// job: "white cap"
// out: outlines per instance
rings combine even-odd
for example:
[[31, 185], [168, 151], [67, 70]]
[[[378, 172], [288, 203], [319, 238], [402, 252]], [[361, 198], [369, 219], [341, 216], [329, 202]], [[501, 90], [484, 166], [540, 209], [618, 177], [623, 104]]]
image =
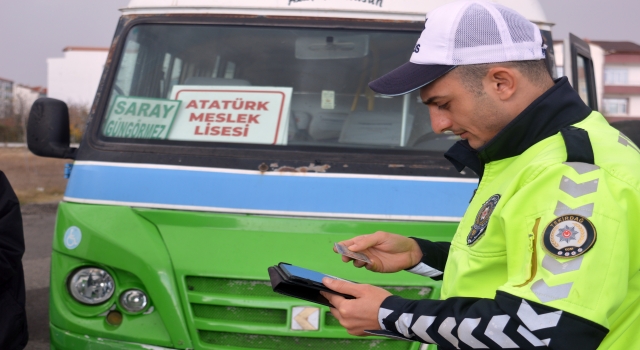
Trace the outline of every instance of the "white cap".
[[515, 11], [504, 6], [486, 1], [472, 0], [455, 1], [442, 6], [428, 14], [424, 29], [415, 47], [409, 62], [369, 84], [372, 90], [387, 95], [401, 95], [425, 86], [459, 65], [479, 64], [531, 60], [540, 60], [545, 58], [545, 49], [540, 32], [537, 26]]

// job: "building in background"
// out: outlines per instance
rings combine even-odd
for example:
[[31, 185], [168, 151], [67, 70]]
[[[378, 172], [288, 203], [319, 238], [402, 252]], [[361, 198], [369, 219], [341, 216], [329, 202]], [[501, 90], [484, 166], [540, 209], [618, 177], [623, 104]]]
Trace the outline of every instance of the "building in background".
[[[626, 41], [588, 41], [593, 59], [599, 110], [605, 115], [610, 122], [629, 119], [640, 118], [640, 45]], [[559, 76], [565, 75], [563, 66], [564, 58], [564, 43], [560, 41], [554, 41], [554, 49]]]
[[604, 79], [603, 99], [602, 110], [610, 119], [623, 119], [640, 118], [640, 45], [630, 42], [594, 41], [592, 43], [601, 47], [605, 51], [604, 67], [603, 71]]
[[8, 118], [12, 116], [13, 88], [14, 82], [10, 80], [6, 79], [0, 78], [0, 118]]
[[92, 103], [96, 93], [104, 66], [107, 58], [108, 48], [82, 47], [67, 47], [63, 50], [64, 56], [60, 58], [47, 58], [47, 77], [48, 97], [55, 98], [63, 101], [70, 105], [86, 107], [88, 108]]
[[31, 87], [24, 85], [18, 84], [14, 84], [13, 93], [13, 114], [21, 116], [28, 116], [30, 110], [32, 105], [38, 98], [47, 96], [47, 89], [43, 87]]

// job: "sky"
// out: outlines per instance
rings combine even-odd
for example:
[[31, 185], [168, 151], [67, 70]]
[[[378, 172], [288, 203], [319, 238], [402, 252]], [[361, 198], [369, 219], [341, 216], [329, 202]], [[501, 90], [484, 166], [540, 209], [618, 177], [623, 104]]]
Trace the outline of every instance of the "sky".
[[[64, 47], [75, 46], [109, 47], [120, 13], [118, 9], [126, 6], [129, 0], [0, 0], [0, 77], [25, 85], [46, 85], [46, 58], [62, 57]], [[632, 41], [640, 44], [640, 1], [636, 0], [540, 0], [549, 21], [556, 24], [553, 30], [553, 39], [565, 39], [570, 31], [580, 37], [593, 40]]]

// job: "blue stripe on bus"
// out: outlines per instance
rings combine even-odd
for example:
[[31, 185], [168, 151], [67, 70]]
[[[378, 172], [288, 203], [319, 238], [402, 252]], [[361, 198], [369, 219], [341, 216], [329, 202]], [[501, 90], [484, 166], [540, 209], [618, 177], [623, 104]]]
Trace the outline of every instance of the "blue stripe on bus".
[[258, 174], [211, 172], [176, 169], [108, 166], [92, 164], [75, 164], [64, 196], [84, 200], [147, 203], [163, 205], [213, 207], [234, 209], [379, 215], [462, 217], [477, 184], [465, 182], [414, 181], [416, 180], [309, 176], [266, 176]]

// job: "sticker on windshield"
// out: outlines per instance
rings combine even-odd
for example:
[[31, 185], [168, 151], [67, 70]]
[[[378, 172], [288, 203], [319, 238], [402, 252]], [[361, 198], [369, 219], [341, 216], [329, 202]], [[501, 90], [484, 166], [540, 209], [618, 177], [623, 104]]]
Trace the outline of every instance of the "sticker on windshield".
[[181, 101], [141, 97], [131, 97], [118, 95], [115, 99], [110, 109], [105, 122], [103, 130], [104, 136], [110, 137], [133, 138], [156, 139], [166, 139], [179, 109]]
[[289, 111], [292, 91], [291, 87], [213, 86], [199, 86], [177, 85], [173, 87], [171, 95], [176, 100], [183, 101], [168, 139], [175, 140], [270, 144], [286, 145], [289, 120]]
[[321, 94], [321, 108], [324, 109], [335, 109], [335, 91], [329, 90], [323, 90]]

